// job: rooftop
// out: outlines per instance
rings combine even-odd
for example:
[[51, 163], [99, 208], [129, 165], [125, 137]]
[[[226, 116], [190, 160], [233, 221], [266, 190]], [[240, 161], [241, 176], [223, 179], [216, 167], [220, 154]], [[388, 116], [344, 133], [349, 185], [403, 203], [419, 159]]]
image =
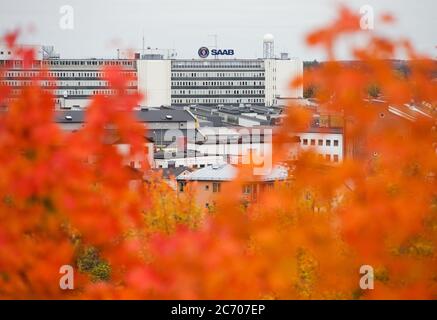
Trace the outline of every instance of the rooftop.
[[[193, 172], [187, 176], [178, 176], [176, 180], [203, 181], [229, 181], [234, 180], [237, 176], [238, 170], [235, 166], [228, 164], [221, 165], [214, 165], [199, 169]], [[286, 180], [288, 177], [288, 168], [281, 165], [277, 165], [268, 172], [268, 171], [257, 180], [260, 181], [269, 181]]]
[[[144, 109], [140, 110], [134, 110], [134, 113], [139, 122], [194, 122], [195, 120], [193, 116], [187, 111], [183, 110], [157, 109]], [[85, 122], [86, 115], [84, 110], [63, 110], [55, 112], [55, 122], [60, 123], [81, 123]]]

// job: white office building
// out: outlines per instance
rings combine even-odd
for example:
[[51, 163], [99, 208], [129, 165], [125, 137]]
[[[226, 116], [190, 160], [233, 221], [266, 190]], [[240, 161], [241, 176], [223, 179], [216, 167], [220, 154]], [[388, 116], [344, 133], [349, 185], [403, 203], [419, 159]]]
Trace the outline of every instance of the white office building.
[[273, 35], [266, 35], [263, 42], [264, 48], [264, 57], [257, 59], [235, 59], [228, 53], [235, 50], [223, 50], [224, 54], [214, 54], [222, 50], [210, 49], [203, 47], [199, 49], [199, 59], [176, 59], [159, 54], [135, 54], [129, 57], [113, 59], [60, 59], [51, 47], [36, 46], [37, 59], [30, 68], [24, 68], [22, 61], [16, 59], [13, 52], [0, 44], [0, 67], [5, 67], [6, 73], [1, 77], [0, 81], [14, 87], [14, 93], [18, 93], [21, 87], [29, 83], [41, 68], [48, 68], [50, 78], [42, 82], [42, 86], [53, 93], [57, 108], [81, 108], [86, 106], [93, 95], [98, 94], [108, 95], [113, 94], [105, 81], [101, 79], [102, 74], [101, 69], [105, 66], [120, 66], [131, 79], [126, 90], [133, 92], [137, 90], [144, 94], [143, 106], [156, 107], [173, 105], [184, 106], [196, 104], [208, 106], [217, 105], [239, 105], [244, 104], [270, 106], [275, 105], [278, 100], [294, 99], [303, 97], [303, 87], [292, 89], [290, 85], [293, 79], [303, 75], [303, 62], [297, 58], [290, 59], [287, 54], [281, 54], [280, 59], [274, 55]]

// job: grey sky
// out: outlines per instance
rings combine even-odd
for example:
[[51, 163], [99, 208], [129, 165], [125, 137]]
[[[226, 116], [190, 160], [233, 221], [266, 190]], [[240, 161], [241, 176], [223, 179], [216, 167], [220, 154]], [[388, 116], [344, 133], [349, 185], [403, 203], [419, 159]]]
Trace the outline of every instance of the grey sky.
[[[287, 52], [304, 60], [323, 59], [323, 52], [306, 48], [303, 38], [307, 32], [323, 24], [334, 16], [338, 3], [345, 2], [357, 11], [363, 5], [370, 4], [374, 9], [376, 14], [388, 11], [392, 12], [398, 20], [394, 28], [383, 30], [392, 35], [401, 35], [411, 38], [417, 49], [437, 57], [437, 0], [271, 0], [12, 0], [0, 0], [0, 34], [18, 27], [26, 30], [31, 24], [35, 30], [31, 35], [26, 31], [20, 41], [24, 43], [54, 45], [62, 57], [70, 58], [89, 57], [116, 57], [116, 48], [140, 48], [144, 31], [146, 46], [177, 49], [179, 59], [195, 57], [199, 46], [212, 46], [214, 41], [210, 34], [218, 34], [218, 47], [235, 49], [238, 58], [260, 57], [262, 53], [262, 38], [265, 33], [272, 33], [275, 37], [276, 52]], [[59, 10], [62, 5], [71, 5], [74, 10], [74, 30], [62, 30], [59, 26], [60, 15]], [[340, 50], [340, 58], [349, 58], [344, 50]], [[376, 32], [381, 27], [375, 24]]]

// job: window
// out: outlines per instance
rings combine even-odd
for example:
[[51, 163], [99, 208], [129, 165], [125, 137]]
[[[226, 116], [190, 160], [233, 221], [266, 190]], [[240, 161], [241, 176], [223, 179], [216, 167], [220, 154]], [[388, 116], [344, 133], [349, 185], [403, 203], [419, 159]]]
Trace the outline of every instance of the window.
[[205, 190], [208, 191], [209, 189], [209, 185], [205, 185]]
[[323, 146], [323, 141], [324, 140], [320, 139], [318, 141], [318, 146]]
[[220, 192], [221, 188], [221, 184], [217, 182], [214, 182], [213, 185], [213, 192], [216, 193]]
[[335, 154], [333, 157], [334, 162], [339, 162], [339, 156]]
[[308, 139], [303, 139], [303, 145], [308, 145]]
[[331, 155], [330, 154], [326, 154], [325, 157], [325, 158], [327, 161], [331, 161]]
[[326, 140], [326, 146], [331, 146], [331, 140]]
[[185, 186], [186, 188], [186, 183], [185, 181], [181, 181], [180, 183], [179, 181], [179, 192], [184, 192]]
[[338, 146], [339, 145], [339, 141], [338, 140], [334, 140], [334, 146]]
[[251, 194], [251, 189], [252, 189], [250, 184], [246, 184], [244, 185], [243, 186], [243, 194]]
[[311, 139], [311, 146], [315, 146], [315, 139]]

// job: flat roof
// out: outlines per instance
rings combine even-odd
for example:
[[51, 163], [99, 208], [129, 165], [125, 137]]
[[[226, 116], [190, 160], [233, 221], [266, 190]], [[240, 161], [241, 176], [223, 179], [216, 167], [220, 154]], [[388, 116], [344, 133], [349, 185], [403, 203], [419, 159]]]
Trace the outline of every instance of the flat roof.
[[[133, 110], [134, 114], [139, 121], [140, 122], [194, 122], [195, 118], [186, 110], [177, 110], [167, 109], [163, 110], [159, 109], [150, 109], [146, 110]], [[55, 112], [54, 118], [55, 122], [60, 123], [81, 123], [85, 122], [86, 112], [85, 110], [61, 110]]]

